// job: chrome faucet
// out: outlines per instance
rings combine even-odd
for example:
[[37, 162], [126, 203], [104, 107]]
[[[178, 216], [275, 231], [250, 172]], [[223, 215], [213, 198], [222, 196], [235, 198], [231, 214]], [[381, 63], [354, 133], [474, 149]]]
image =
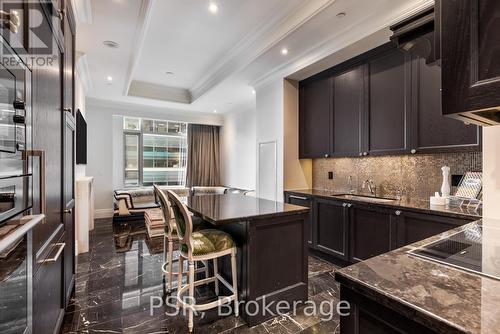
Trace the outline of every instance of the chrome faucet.
[[353, 187], [353, 177], [350, 175], [349, 174], [348, 180], [349, 190], [349, 194], [353, 195], [354, 193], [355, 195], [355, 189]]
[[369, 191], [372, 196], [376, 196], [376, 190], [377, 188], [373, 181], [374, 180], [367, 179], [369, 180], [364, 181], [362, 185], [362, 187], [363, 189], [368, 188]]

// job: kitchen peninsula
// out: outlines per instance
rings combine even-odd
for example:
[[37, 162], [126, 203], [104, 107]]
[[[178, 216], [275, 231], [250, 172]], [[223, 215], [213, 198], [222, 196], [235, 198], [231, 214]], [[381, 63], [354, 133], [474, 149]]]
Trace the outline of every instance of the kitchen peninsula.
[[[238, 246], [238, 266], [240, 294], [240, 299], [243, 303], [241, 314], [250, 327], [254, 326], [272, 317], [270, 313], [255, 312], [255, 306], [250, 307], [250, 313], [244, 306], [250, 302], [258, 304], [261, 311], [263, 303], [270, 306], [271, 312], [275, 313], [276, 301], [286, 301], [290, 303], [306, 301], [308, 296], [308, 254], [306, 236], [309, 209], [304, 207], [241, 195], [209, 195], [188, 197], [186, 204], [191, 211], [213, 225], [231, 234]], [[230, 276], [230, 264], [223, 263], [222, 272], [226, 277]]]

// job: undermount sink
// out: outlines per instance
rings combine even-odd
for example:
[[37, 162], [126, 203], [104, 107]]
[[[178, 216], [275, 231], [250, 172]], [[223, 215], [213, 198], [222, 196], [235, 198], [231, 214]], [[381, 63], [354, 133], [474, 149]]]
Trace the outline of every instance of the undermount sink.
[[373, 197], [369, 196], [357, 195], [346, 194], [342, 194], [340, 195], [335, 195], [335, 197], [339, 197], [344, 198], [350, 200], [356, 200], [369, 202], [378, 203], [389, 203], [397, 201], [397, 199], [391, 198]]

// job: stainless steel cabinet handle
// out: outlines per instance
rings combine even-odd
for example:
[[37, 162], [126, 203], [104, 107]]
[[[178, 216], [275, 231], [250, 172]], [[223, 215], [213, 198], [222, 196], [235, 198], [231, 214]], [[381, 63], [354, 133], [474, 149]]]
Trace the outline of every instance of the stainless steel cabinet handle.
[[402, 211], [398, 210], [396, 211], [395, 212], [396, 216], [400, 216], [402, 213]]
[[348, 208], [350, 208], [354, 205], [350, 203], [349, 203], [348, 206]]
[[359, 156], [363, 156], [363, 153], [361, 152], [359, 152]]
[[304, 200], [304, 201], [308, 200], [308, 198], [294, 195], [289, 195], [290, 200], [291, 198], [300, 200]]
[[343, 206], [344, 208], [347, 207], [348, 204], [347, 203], [343, 203]]
[[72, 113], [72, 108], [63, 108], [63, 111], [67, 112]]
[[367, 156], [369, 154], [367, 152], [363, 152], [363, 156]]
[[325, 154], [324, 157], [327, 158], [329, 157], [329, 154]]
[[416, 152], [416, 149], [412, 149], [411, 152], [411, 154], [416, 154], [417, 150]]
[[63, 212], [66, 214], [72, 214], [73, 210], [72, 212], [72, 209], [65, 209]]
[[55, 256], [51, 258], [48, 258], [43, 261], [43, 263], [52, 263], [57, 262], [61, 255], [64, 249], [66, 244], [64, 243], [59, 243], [55, 245], [60, 247], [59, 248]]

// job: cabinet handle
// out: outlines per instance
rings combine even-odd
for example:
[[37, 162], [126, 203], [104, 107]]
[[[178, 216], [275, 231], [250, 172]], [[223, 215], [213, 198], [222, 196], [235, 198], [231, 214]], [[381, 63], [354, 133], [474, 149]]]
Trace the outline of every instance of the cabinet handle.
[[363, 156], [363, 153], [361, 152], [360, 151], [359, 156]]
[[395, 212], [396, 216], [400, 216], [402, 213], [402, 211], [398, 210], [396, 211]]
[[65, 243], [59, 243], [55, 245], [60, 247], [59, 248], [59, 249], [54, 257], [45, 259], [42, 263], [44, 263], [44, 264], [57, 262], [61, 255], [66, 245]]
[[329, 158], [329, 154], [325, 154], [324, 157], [325, 158]]
[[347, 203], [343, 203], [343, 206], [344, 208], [347, 207], [348, 204]]
[[58, 17], [61, 21], [64, 20], [65, 13], [63, 9], [58, 9], [57, 11], [57, 15]]
[[65, 209], [63, 212], [66, 214], [72, 214], [73, 213], [72, 209]]
[[307, 201], [308, 199], [309, 198], [293, 195], [289, 195], [289, 198], [292, 199], [292, 198], [295, 199]]
[[354, 205], [350, 203], [346, 206], [349, 208], [350, 208]]
[[72, 108], [63, 108], [63, 111], [67, 112], [72, 113]]
[[411, 154], [416, 154], [417, 150], [416, 152], [416, 149], [412, 149], [411, 152]]
[[367, 152], [363, 152], [363, 156], [367, 156], [369, 154]]

